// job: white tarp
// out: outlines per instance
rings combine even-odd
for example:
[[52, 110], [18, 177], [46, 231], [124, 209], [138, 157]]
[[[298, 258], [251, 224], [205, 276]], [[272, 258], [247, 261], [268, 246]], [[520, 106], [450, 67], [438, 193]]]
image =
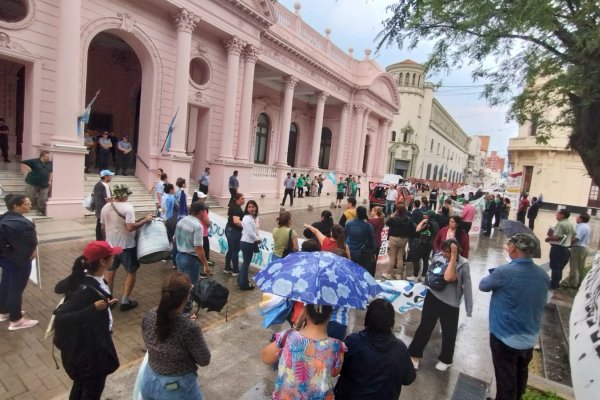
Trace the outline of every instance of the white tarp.
[[399, 313], [404, 313], [410, 310], [415, 309], [422, 310], [423, 306], [424, 298], [428, 290], [428, 287], [421, 283], [402, 280], [389, 280], [385, 281], [378, 281], [379, 286], [384, 290], [377, 297], [382, 298], [391, 303], [395, 311]]
[[400, 182], [399, 181], [404, 179], [401, 175], [391, 174], [385, 174], [383, 178], [383, 183], [388, 184], [392, 184], [396, 185]]

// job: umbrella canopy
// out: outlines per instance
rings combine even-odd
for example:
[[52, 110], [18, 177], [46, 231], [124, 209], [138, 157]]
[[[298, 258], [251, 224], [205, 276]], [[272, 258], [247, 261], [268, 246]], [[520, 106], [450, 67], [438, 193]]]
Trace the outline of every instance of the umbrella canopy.
[[540, 258], [541, 256], [540, 240], [530, 228], [519, 221], [506, 219], [502, 219], [500, 223], [500, 227], [505, 235], [508, 237], [523, 233], [531, 235], [534, 237], [537, 243], [537, 250], [533, 253], [533, 258]]
[[255, 282], [262, 291], [309, 304], [329, 305], [361, 309], [365, 309], [369, 299], [376, 296], [381, 290], [378, 284], [366, 270], [352, 261], [329, 252], [298, 252], [270, 263], [255, 276]]

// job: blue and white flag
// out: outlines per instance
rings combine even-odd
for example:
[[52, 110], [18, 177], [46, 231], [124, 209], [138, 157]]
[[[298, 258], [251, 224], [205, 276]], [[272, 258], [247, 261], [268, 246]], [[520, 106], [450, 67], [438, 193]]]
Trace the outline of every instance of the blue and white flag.
[[83, 127], [82, 123], [85, 124], [89, 123], [90, 116], [91, 112], [91, 108], [94, 103], [96, 100], [100, 92], [100, 90], [98, 90], [95, 95], [89, 103], [82, 114], [78, 117], [77, 130], [78, 137], [82, 135], [83, 131], [82, 127]]
[[330, 180], [331, 181], [333, 185], [335, 185], [337, 184], [335, 174], [332, 172], [328, 172], [326, 176], [328, 180]]
[[169, 125], [166, 138], [161, 151], [163, 153], [168, 153], [170, 149], [173, 129], [173, 125], [179, 110], [179, 106]]

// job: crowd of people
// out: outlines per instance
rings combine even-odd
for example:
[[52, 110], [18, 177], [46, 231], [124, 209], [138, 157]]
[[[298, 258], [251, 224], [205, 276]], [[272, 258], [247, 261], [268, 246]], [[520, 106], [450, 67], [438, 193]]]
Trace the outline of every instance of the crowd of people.
[[[319, 220], [304, 227], [304, 244], [292, 226], [292, 213], [282, 210], [273, 231], [273, 260], [301, 251], [328, 251], [351, 260], [375, 276], [383, 239], [387, 241], [388, 266], [380, 278], [422, 281], [429, 287], [423, 303], [420, 322], [409, 347], [394, 336], [395, 313], [390, 303], [380, 299], [369, 302], [362, 331], [347, 335], [348, 310], [344, 307], [295, 304], [290, 328], [275, 335], [274, 341], [262, 349], [261, 358], [266, 364], [278, 366], [273, 399], [398, 399], [402, 386], [412, 384], [431, 335], [439, 320], [442, 333], [442, 346], [435, 368], [443, 372], [452, 367], [461, 302], [469, 318], [474, 307], [469, 264], [469, 232], [474, 221], [475, 208], [472, 203], [483, 197], [482, 234], [488, 233], [509, 215], [511, 201], [498, 195], [478, 193], [444, 195], [432, 187], [429, 195], [414, 200], [409, 207], [393, 198], [397, 188], [390, 184], [385, 208], [357, 206], [361, 178], [348, 177], [337, 184], [337, 208], [345, 197], [344, 209], [337, 224], [330, 210], [323, 210]], [[113, 310], [116, 305], [123, 313], [139, 305], [132, 297], [139, 262], [136, 251], [136, 231], [155, 218], [150, 214], [136, 221], [133, 206], [127, 201], [132, 192], [126, 184], [110, 185], [114, 172], [103, 168], [93, 194], [97, 219], [96, 240], [88, 244], [74, 262], [70, 275], [56, 285], [55, 292], [64, 295], [64, 301], [55, 311], [56, 344], [60, 350], [64, 368], [73, 382], [70, 399], [100, 399], [108, 375], [119, 367], [119, 359], [112, 340]], [[141, 326], [149, 361], [141, 376], [143, 398], [176, 398], [203, 399], [197, 376], [198, 367], [210, 364], [211, 353], [191, 310], [190, 290], [196, 281], [213, 275], [208, 236], [211, 223], [206, 202], [210, 181], [210, 168], [206, 168], [198, 180], [199, 186], [188, 208], [185, 178], [177, 178], [175, 186], [161, 169], [153, 191], [157, 210], [167, 226], [174, 268], [163, 281], [159, 306], [146, 312]], [[560, 209], [556, 214], [557, 226], [548, 230], [546, 241], [551, 244], [550, 257], [551, 279], [531, 261], [538, 244], [530, 234], [520, 234], [508, 238], [505, 247], [511, 261], [496, 268], [479, 283], [479, 290], [493, 292], [490, 307], [490, 347], [497, 381], [496, 400], [521, 399], [527, 383], [527, 368], [539, 331], [548, 288], [556, 289], [563, 285], [580, 286], [591, 234], [588, 214], [579, 214], [575, 228], [568, 220], [571, 213]], [[23, 216], [32, 208], [29, 196], [9, 194], [4, 198], [9, 211], [0, 217], [0, 221], [15, 234], [16, 242], [2, 243], [0, 258], [3, 268], [0, 290], [0, 320], [10, 320], [8, 330], [26, 329], [39, 323], [21, 312], [22, 297], [36, 252], [37, 238], [34, 226]], [[239, 291], [256, 289], [249, 276], [249, 266], [263, 239], [260, 235], [259, 204], [240, 193], [236, 170], [229, 179], [230, 196], [225, 232], [228, 245], [223, 272], [236, 277]], [[287, 174], [284, 199], [321, 194], [323, 178]], [[539, 207], [538, 199], [522, 195], [517, 211], [517, 219], [533, 228]], [[114, 276], [122, 264], [126, 272], [121, 298], [114, 296]], [[561, 284], [562, 271], [571, 260], [570, 276]], [[517, 302], [518, 294], [527, 289], [528, 297]], [[463, 204], [460, 211], [453, 209], [453, 201]], [[38, 163], [24, 163], [34, 170]], [[387, 225], [387, 237], [381, 235]]]

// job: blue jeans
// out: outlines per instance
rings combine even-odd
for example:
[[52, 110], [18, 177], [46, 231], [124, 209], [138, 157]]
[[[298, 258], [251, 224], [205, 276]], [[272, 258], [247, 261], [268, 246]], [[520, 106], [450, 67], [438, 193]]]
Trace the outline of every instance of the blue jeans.
[[549, 264], [551, 271], [551, 289], [558, 289], [560, 286], [560, 282], [562, 278], [562, 274], [563, 270], [568, 262], [570, 257], [570, 252], [569, 248], [563, 246], [557, 245], [551, 245], [549, 257]]
[[181, 376], [167, 376], [158, 374], [152, 370], [149, 364], [146, 367], [141, 380], [141, 393], [144, 400], [176, 400], [180, 399], [199, 400], [204, 399], [199, 385], [197, 381], [196, 373], [192, 372]]
[[[201, 264], [199, 259], [195, 255], [189, 254], [191, 253], [178, 252], [176, 258], [177, 266], [177, 270], [189, 276], [192, 284], [195, 284], [198, 280], [200, 268]], [[184, 308], [183, 313], [190, 313], [192, 309], [192, 303], [190, 299]]]
[[241, 241], [240, 245], [243, 257], [243, 262], [240, 269], [238, 277], [238, 285], [241, 289], [245, 289], [249, 288], [248, 277], [248, 273], [250, 264], [252, 260], [254, 254], [253, 249], [253, 244], [251, 243]]
[[22, 319], [22, 296], [28, 282], [32, 267], [31, 261], [27, 261], [21, 264], [15, 265], [11, 262], [5, 259], [1, 259], [0, 264], [2, 267], [2, 276], [0, 286], [0, 313], [4, 314], [6, 313], [10, 314], [10, 321], [14, 322]]
[[386, 208], [385, 212], [387, 216], [388, 215], [392, 214], [394, 206], [394, 201], [386, 200]]
[[239, 274], [239, 258], [240, 244], [242, 232], [237, 230], [230, 227], [226, 227], [225, 232], [228, 244], [228, 249], [226, 253], [225, 262], [225, 270], [229, 270]]

